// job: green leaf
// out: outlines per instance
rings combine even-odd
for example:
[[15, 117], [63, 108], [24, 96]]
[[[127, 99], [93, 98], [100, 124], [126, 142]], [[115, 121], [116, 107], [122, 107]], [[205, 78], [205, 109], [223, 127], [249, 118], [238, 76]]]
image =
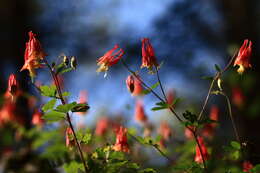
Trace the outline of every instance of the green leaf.
[[56, 86], [54, 85], [49, 85], [51, 86], [45, 85], [41, 86], [40, 87], [41, 93], [43, 96], [52, 97], [56, 97], [56, 91], [57, 93], [56, 89]]
[[169, 108], [169, 105], [167, 103], [163, 102], [159, 102], [155, 104], [158, 106], [152, 108], [151, 110], [154, 111], [156, 111]]
[[53, 111], [50, 111], [44, 114], [43, 119], [46, 120], [46, 121], [52, 123], [50, 122], [54, 122], [59, 121], [65, 118], [65, 114], [63, 113], [52, 110]]
[[215, 69], [219, 72], [221, 72], [221, 68], [216, 64], [215, 65]]
[[77, 139], [78, 139], [80, 143], [88, 144], [91, 140], [92, 138], [92, 134], [87, 132], [79, 131], [76, 133]]
[[77, 173], [79, 169], [82, 170], [84, 170], [84, 167], [82, 163], [77, 163], [76, 161], [72, 161], [69, 163], [67, 163], [63, 165], [63, 167], [66, 172], [67, 173]]
[[76, 104], [71, 110], [73, 112], [85, 112], [90, 108], [87, 103], [78, 103], [80, 104]]
[[157, 172], [153, 169], [151, 168], [148, 168], [138, 171], [138, 173], [155, 173]]
[[236, 141], [231, 141], [231, 143], [230, 143], [233, 148], [239, 150], [241, 149], [240, 143]]
[[66, 68], [65, 64], [63, 62], [59, 64], [56, 68], [56, 74], [59, 74], [62, 70], [63, 72], [64, 68]]
[[58, 105], [55, 110], [56, 111], [60, 112], [67, 113], [74, 108], [77, 104], [76, 102], [71, 102], [73, 103], [66, 104], [62, 105], [64, 104], [60, 105]]
[[69, 92], [63, 92], [62, 95], [64, 97], [70, 96], [72, 94]]
[[189, 111], [187, 109], [184, 114], [183, 112], [183, 117], [190, 122], [193, 123], [196, 121], [197, 121], [197, 116]]
[[59, 73], [61, 74], [72, 71], [73, 69], [74, 71], [74, 69], [70, 67], [65, 69], [64, 69]]
[[51, 109], [53, 109], [53, 107], [54, 107], [56, 103], [56, 99], [52, 99], [46, 103], [42, 108], [43, 111], [45, 112]]
[[150, 89], [147, 89], [142, 91], [142, 94], [145, 95], [149, 94], [151, 92], [151, 89], [153, 89], [155, 89], [158, 85], [159, 87], [159, 82], [157, 82], [149, 88], [152, 88]]
[[213, 80], [215, 78], [211, 76], [204, 76], [200, 78], [203, 78], [201, 79], [208, 80]]

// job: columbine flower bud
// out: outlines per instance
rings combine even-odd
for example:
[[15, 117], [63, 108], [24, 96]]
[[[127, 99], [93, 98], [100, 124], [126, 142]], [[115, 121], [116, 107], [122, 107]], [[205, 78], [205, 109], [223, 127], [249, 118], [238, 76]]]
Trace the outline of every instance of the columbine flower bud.
[[13, 97], [17, 96], [19, 92], [19, 86], [15, 75], [13, 74], [12, 73], [9, 77], [8, 82], [8, 86], [7, 90], [5, 94], [5, 98], [12, 98], [13, 100]]
[[69, 59], [65, 54], [63, 57], [63, 62], [65, 65], [66, 66], [70, 65], [69, 64]]
[[73, 55], [71, 58], [71, 67], [74, 69], [76, 69], [77, 65], [77, 61], [75, 57]]
[[244, 70], [247, 68], [251, 67], [250, 60], [252, 53], [252, 42], [246, 39], [243, 44], [240, 48], [237, 56], [234, 63], [234, 66], [238, 65], [239, 67], [237, 71], [239, 74], [243, 74]]
[[[129, 75], [126, 80], [126, 84], [128, 89], [132, 95], [133, 96], [138, 96], [142, 95], [143, 88], [141, 83], [140, 80], [139, 76], [135, 77], [136, 76], [130, 75]], [[137, 79], [137, 77], [139, 78], [139, 79]]]
[[39, 111], [38, 110], [36, 111], [35, 112], [32, 117], [32, 124], [38, 126], [42, 126], [44, 124], [44, 120], [42, 118], [43, 114]]

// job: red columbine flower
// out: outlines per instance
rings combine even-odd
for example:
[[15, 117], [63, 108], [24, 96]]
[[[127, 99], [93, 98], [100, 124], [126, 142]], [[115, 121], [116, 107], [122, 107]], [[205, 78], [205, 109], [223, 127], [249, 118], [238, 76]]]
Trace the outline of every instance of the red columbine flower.
[[202, 153], [201, 153], [198, 145], [196, 145], [196, 154], [194, 160], [195, 162], [199, 163], [203, 163], [203, 162], [202, 155], [203, 157], [205, 160], [205, 161], [209, 159], [209, 155], [206, 147], [204, 143], [204, 141], [202, 137], [198, 137], [198, 140], [201, 147]]
[[114, 150], [116, 151], [120, 151], [129, 153], [130, 151], [129, 146], [127, 142], [127, 129], [121, 126], [120, 125], [119, 129], [116, 130], [116, 142], [113, 147]]
[[136, 77], [132, 75], [129, 75], [126, 80], [126, 84], [128, 89], [133, 96], [137, 96], [142, 95], [143, 88], [141, 82], [136, 78], [138, 77], [139, 79], [139, 76]]
[[43, 115], [40, 111], [36, 110], [32, 117], [32, 124], [38, 126], [42, 126], [44, 124], [44, 120], [42, 118]]
[[142, 123], [146, 123], [147, 119], [147, 116], [145, 114], [143, 105], [142, 101], [138, 100], [137, 100], [135, 108], [135, 115], [134, 117], [136, 121]]
[[104, 117], [100, 118], [97, 122], [95, 132], [95, 134], [99, 136], [103, 136], [107, 131], [109, 126], [109, 119], [107, 117]]
[[[83, 90], [81, 91], [80, 92], [78, 102], [78, 103], [82, 104], [86, 104], [87, 102], [87, 91]], [[86, 114], [86, 112], [77, 112], [77, 114], [82, 115]]]
[[244, 161], [243, 164], [243, 172], [247, 173], [251, 173], [252, 172], [248, 172], [253, 168], [253, 165], [250, 163], [252, 162], [246, 161]]
[[[209, 123], [211, 124], [206, 124], [203, 129], [202, 134], [205, 137], [212, 137], [214, 132], [214, 130], [217, 125], [216, 123]], [[217, 106], [213, 105], [211, 108], [209, 117], [210, 117], [211, 120], [218, 121], [219, 117], [219, 108]]]
[[166, 96], [167, 100], [167, 104], [170, 105], [172, 105], [174, 102], [174, 91], [173, 90], [169, 90], [168, 92], [167, 90]]
[[[124, 53], [122, 49], [119, 49], [119, 45], [116, 44], [113, 49], [112, 49], [107, 52], [101, 57], [97, 60], [97, 64], [99, 67], [97, 70], [97, 72], [106, 72], [110, 66], [111, 66], [117, 63], [122, 57]], [[118, 48], [119, 50], [116, 52], [115, 52]]]
[[172, 133], [171, 129], [169, 125], [166, 121], [162, 121], [164, 122], [161, 122], [158, 132], [162, 137], [164, 140], [168, 141], [170, 138], [172, 134]]
[[237, 87], [233, 87], [235, 88], [232, 88], [232, 100], [233, 104], [237, 106], [238, 107], [244, 106], [243, 105], [245, 102], [245, 97], [241, 89], [242, 88]]
[[69, 147], [74, 145], [74, 140], [72, 134], [73, 136], [73, 132], [71, 128], [69, 127], [67, 127], [66, 132], [66, 146]]
[[154, 50], [148, 38], [143, 38], [142, 41], [142, 63], [141, 68], [145, 67], [149, 69], [152, 69], [153, 66], [157, 67], [158, 65], [155, 55]]
[[29, 70], [31, 78], [32, 76], [33, 78], [36, 74], [35, 69], [42, 67], [39, 61], [43, 59], [46, 55], [43, 50], [41, 46], [41, 43], [36, 38], [36, 34], [35, 34], [31, 31], [27, 34], [29, 34], [29, 40], [26, 44], [26, 47], [24, 57], [24, 61], [25, 59], [24, 65], [20, 71], [22, 71], [26, 69]]
[[15, 96], [19, 95], [20, 91], [19, 90], [19, 85], [15, 75], [13, 74], [12, 73], [9, 77], [8, 82], [8, 86], [7, 90], [5, 94], [5, 97], [6, 99], [15, 97]]
[[252, 53], [252, 42], [246, 39], [243, 44], [240, 48], [237, 56], [234, 63], [234, 66], [238, 65], [239, 67], [237, 71], [240, 75], [241, 74], [244, 72], [245, 68], [247, 68], [251, 67], [250, 60]]

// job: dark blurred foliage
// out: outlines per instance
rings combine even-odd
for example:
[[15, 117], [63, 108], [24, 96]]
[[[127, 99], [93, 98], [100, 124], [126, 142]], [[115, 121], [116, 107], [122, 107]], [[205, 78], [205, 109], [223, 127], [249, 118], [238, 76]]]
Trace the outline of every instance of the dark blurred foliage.
[[[224, 85], [230, 88], [240, 84], [246, 98], [246, 101], [242, 108], [234, 107], [234, 112], [242, 137], [243, 141], [247, 141], [249, 153], [248, 159], [255, 163], [259, 163], [260, 159], [260, 138], [258, 134], [260, 130], [260, 111], [258, 108], [260, 104], [260, 83], [258, 79], [260, 71], [259, 49], [260, 33], [260, 0], [200, 0], [196, 1], [190, 0], [180, 0], [169, 5], [165, 12], [154, 21], [153, 43], [160, 48], [157, 52], [161, 60], [165, 60], [166, 72], [174, 68], [192, 82], [201, 82], [202, 88], [207, 88], [209, 83], [199, 79], [199, 76], [209, 74], [206, 72], [214, 67], [207, 67], [208, 55], [216, 55], [210, 59], [217, 57], [223, 59], [216, 62], [227, 62], [229, 58], [228, 47], [233, 44], [240, 46], [243, 40], [247, 38], [253, 42], [253, 51], [252, 64], [253, 68], [243, 76], [235, 76], [232, 72], [226, 77], [229, 80]], [[63, 8], [57, 9], [56, 13], [52, 14], [53, 22], [49, 23], [41, 23], [35, 19], [42, 13], [40, 4], [32, 0], [15, 1], [1, 0], [0, 5], [1, 24], [0, 31], [1, 56], [0, 73], [2, 74], [0, 79], [1, 93], [5, 92], [7, 77], [10, 73], [17, 73], [24, 91], [29, 89], [27, 72], [18, 73], [23, 64], [23, 57], [28, 30], [35, 30], [40, 40], [44, 40], [43, 45], [52, 45], [48, 47], [52, 53], [57, 54], [63, 51], [64, 45], [68, 46], [73, 45], [70, 50], [64, 50], [69, 54], [81, 57], [80, 61], [86, 63], [95, 64], [97, 52], [103, 52], [104, 49], [99, 50], [94, 50], [95, 47], [107, 47], [107, 45], [114, 41], [112, 37], [107, 30], [105, 25], [97, 26], [93, 28], [78, 28], [76, 33], [63, 32], [62, 27], [69, 27], [78, 24], [73, 22], [73, 18], [77, 13], [76, 8]], [[124, 43], [129, 57], [140, 56], [140, 51], [137, 51], [140, 46], [140, 43], [129, 41], [125, 34], [119, 34], [117, 39]], [[223, 125], [224, 130], [220, 130], [223, 137], [231, 137], [226, 134], [226, 129], [232, 131], [230, 120], [226, 117], [222, 117]], [[220, 18], [217, 19], [210, 14], [212, 6], [220, 12]], [[66, 17], [70, 20], [69, 26], [66, 22], [59, 26], [54, 20], [61, 20]], [[221, 105], [224, 111], [221, 113], [225, 114], [225, 105]], [[66, 39], [65, 43], [61, 43], [61, 38]], [[212, 53], [206, 54], [201, 54], [203, 51]], [[137, 64], [138, 59], [132, 60]], [[202, 9], [207, 10], [201, 13]], [[198, 65], [195, 62], [199, 59]], [[228, 94], [231, 96], [231, 89]], [[219, 102], [224, 101], [219, 98]], [[52, 49], [53, 44], [56, 47]], [[231, 131], [229, 134], [233, 135]]]

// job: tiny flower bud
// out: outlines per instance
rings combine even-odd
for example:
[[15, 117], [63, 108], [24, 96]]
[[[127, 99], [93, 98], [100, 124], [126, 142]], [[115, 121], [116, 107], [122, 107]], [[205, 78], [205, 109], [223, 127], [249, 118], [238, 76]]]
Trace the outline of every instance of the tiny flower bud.
[[77, 61], [75, 57], [73, 55], [71, 58], [71, 67], [74, 69], [76, 69], [77, 65]]
[[65, 65], [66, 66], [70, 65], [69, 64], [69, 58], [66, 56], [63, 57], [63, 62]]
[[221, 86], [222, 82], [221, 78], [218, 78], [217, 83], [218, 87], [222, 92], [223, 88], [222, 90], [222, 84]]

